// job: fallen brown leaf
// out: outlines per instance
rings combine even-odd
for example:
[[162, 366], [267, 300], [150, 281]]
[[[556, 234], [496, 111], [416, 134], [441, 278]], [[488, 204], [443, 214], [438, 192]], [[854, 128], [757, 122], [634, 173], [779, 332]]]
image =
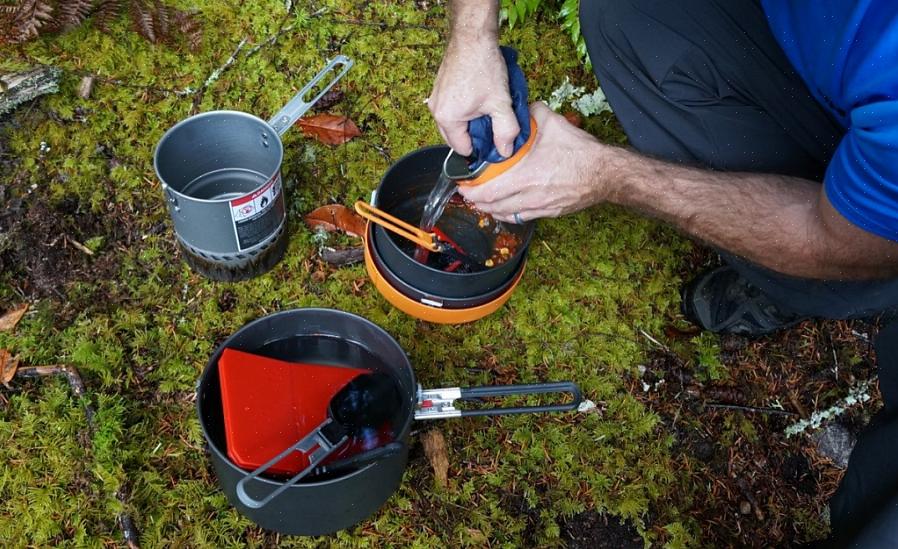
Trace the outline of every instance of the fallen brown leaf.
[[693, 326], [686, 329], [682, 329], [672, 325], [668, 325], [663, 328], [667, 339], [681, 339], [690, 338], [700, 333], [701, 329], [696, 326]]
[[0, 331], [12, 331], [27, 311], [30, 306], [26, 303], [12, 309], [0, 317]]
[[339, 230], [351, 235], [358, 237], [362, 237], [366, 229], [366, 221], [353, 211], [340, 204], [332, 204], [317, 208], [305, 216], [305, 221], [308, 226], [313, 229], [322, 228], [327, 231], [335, 231]]
[[344, 144], [353, 138], [362, 134], [354, 122], [345, 116], [324, 113], [307, 117], [300, 118], [296, 123], [306, 135], [310, 136], [325, 144], [334, 145]]
[[434, 471], [435, 479], [439, 487], [446, 487], [448, 480], [448, 472], [449, 464], [445, 439], [441, 432], [437, 428], [424, 433], [421, 438], [425, 453]]
[[358, 296], [362, 296], [362, 291], [364, 287], [368, 280], [367, 275], [359, 278], [352, 282], [351, 287], [351, 291], [353, 295]]
[[578, 128], [582, 128], [582, 120], [581, 116], [577, 113], [572, 111], [566, 111], [563, 115], [568, 122]]
[[9, 387], [8, 383], [12, 380], [15, 375], [18, 368], [19, 361], [18, 358], [14, 357], [5, 349], [0, 349], [0, 381], [4, 386]]
[[320, 261], [316, 261], [312, 272], [311, 273], [311, 277], [315, 282], [320, 283], [324, 282], [328, 276], [328, 270], [326, 264], [322, 261], [318, 260]]

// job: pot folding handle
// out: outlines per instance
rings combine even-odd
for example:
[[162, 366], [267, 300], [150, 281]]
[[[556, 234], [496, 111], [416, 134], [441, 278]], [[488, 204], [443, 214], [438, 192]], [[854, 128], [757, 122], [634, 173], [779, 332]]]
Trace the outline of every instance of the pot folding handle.
[[[329, 417], [315, 429], [295, 444], [289, 447], [249, 474], [245, 476], [237, 483], [236, 490], [238, 498], [242, 504], [249, 508], [256, 509], [263, 507], [280, 494], [314, 471], [319, 464], [336, 450], [346, 443], [349, 437], [344, 427]], [[271, 467], [293, 452], [305, 453], [309, 460], [309, 465], [294, 476], [261, 499], [255, 499], [246, 492], [246, 483], [255, 479]]]
[[376, 224], [422, 247], [434, 252], [441, 252], [445, 251], [435, 233], [425, 231], [398, 218], [366, 202], [360, 200], [355, 202], [354, 209], [359, 215], [368, 221]]
[[[318, 101], [338, 81], [347, 73], [355, 62], [344, 55], [339, 55], [333, 59], [311, 80], [283, 107], [267, 122], [281, 136]], [[305, 101], [305, 95], [339, 64], [344, 68], [310, 101]]]
[[[418, 401], [414, 417], [418, 420], [480, 416], [489, 416], [532, 413], [571, 411], [577, 409], [583, 398], [579, 388], [574, 382], [551, 382], [553, 383], [474, 387], [464, 388], [455, 387], [423, 390], [419, 384], [418, 391]], [[570, 402], [562, 404], [516, 407], [462, 410], [454, 407], [455, 400], [479, 399], [485, 397], [511, 396], [546, 393], [567, 393], [573, 397]]]
[[317, 476], [325, 474], [344, 474], [351, 470], [356, 470], [376, 461], [392, 457], [398, 454], [405, 448], [405, 444], [400, 441], [396, 441], [334, 462], [316, 467], [311, 476]]

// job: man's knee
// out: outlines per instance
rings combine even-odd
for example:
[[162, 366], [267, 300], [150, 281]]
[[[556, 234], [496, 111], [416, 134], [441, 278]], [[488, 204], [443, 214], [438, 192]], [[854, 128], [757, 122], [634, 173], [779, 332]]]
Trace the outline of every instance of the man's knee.
[[619, 0], [580, 0], [579, 16], [581, 31], [589, 49], [591, 57], [593, 56], [592, 49], [601, 42], [604, 42], [607, 37], [604, 26], [608, 18], [614, 18], [615, 14], [618, 10]]
[[629, 43], [625, 29], [632, 24], [638, 11], [636, 4], [643, 0], [581, 0], [579, 16], [581, 32], [585, 40], [590, 59], [595, 67], [602, 66], [610, 68], [620, 63], [621, 59], [614, 52], [619, 51]]

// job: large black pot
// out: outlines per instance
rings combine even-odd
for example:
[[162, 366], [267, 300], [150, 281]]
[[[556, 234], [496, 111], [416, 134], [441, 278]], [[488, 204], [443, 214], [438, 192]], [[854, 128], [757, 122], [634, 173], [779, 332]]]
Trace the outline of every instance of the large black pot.
[[[306, 360], [305, 350], [293, 344], [309, 336], [321, 336], [322, 354], [332, 353], [342, 355], [333, 358], [345, 363], [362, 363], [367, 353], [379, 356], [379, 361], [397, 381], [408, 399], [403, 405], [402, 416], [394, 424], [396, 440], [406, 440], [412, 421], [416, 387], [410, 364], [404, 352], [389, 335], [373, 323], [352, 314], [328, 309], [301, 309], [277, 313], [251, 322], [225, 341], [211, 357], [199, 381], [197, 389], [197, 407], [202, 428], [220, 485], [232, 505], [242, 514], [263, 528], [287, 534], [322, 535], [352, 526], [377, 511], [399, 486], [407, 458], [407, 446], [401, 452], [369, 464], [354, 472], [335, 479], [294, 485], [262, 508], [251, 508], [242, 503], [236, 492], [237, 483], [247, 476], [247, 472], [236, 466], [227, 455], [218, 367], [218, 360], [226, 347], [288, 361]], [[251, 495], [264, 494], [279, 488], [281, 481], [261, 477], [252, 480], [245, 488]]]
[[[422, 293], [452, 299], [467, 300], [491, 294], [510, 283], [522, 269], [535, 224], [508, 225], [509, 231], [521, 237], [521, 243], [512, 257], [498, 266], [477, 272], [468, 273], [446, 272], [422, 264], [409, 255], [405, 239], [373, 223], [369, 223], [374, 253], [379, 261], [384, 264], [391, 274]], [[417, 226], [420, 221], [424, 204], [441, 173], [443, 163], [450, 149], [446, 146], [440, 145], [419, 149], [406, 155], [392, 165], [382, 179], [377, 189], [372, 205], [406, 222]]]
[[[249, 323], [225, 341], [211, 357], [197, 384], [197, 409], [202, 429], [220, 485], [232, 505], [242, 514], [263, 528], [290, 535], [322, 535], [350, 527], [376, 512], [399, 486], [408, 458], [408, 437], [412, 420], [574, 410], [581, 400], [579, 389], [571, 382], [492, 387], [452, 388], [423, 390], [417, 385], [410, 362], [399, 344], [385, 331], [364, 318], [345, 312], [327, 309], [298, 309], [272, 314]], [[291, 362], [316, 362], [363, 367], [392, 376], [402, 396], [393, 423], [395, 441], [401, 442], [401, 451], [390, 453], [357, 469], [326, 480], [292, 484], [267, 502], [262, 500], [291, 482], [257, 476], [262, 468], [250, 474], [234, 464], [227, 455], [218, 361], [225, 347]], [[461, 410], [454, 407], [455, 400], [535, 393], [568, 393], [574, 398], [569, 403], [539, 406]], [[237, 495], [240, 482], [246, 493]], [[243, 504], [248, 495], [251, 505]]]

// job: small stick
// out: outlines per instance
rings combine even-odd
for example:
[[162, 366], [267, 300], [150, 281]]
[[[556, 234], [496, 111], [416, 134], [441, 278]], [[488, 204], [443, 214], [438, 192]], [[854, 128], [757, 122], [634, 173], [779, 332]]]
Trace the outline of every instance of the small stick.
[[266, 39], [250, 49], [244, 54], [244, 58], [251, 57], [263, 48], [273, 44], [284, 34], [291, 31], [295, 28], [295, 25], [289, 25], [281, 28]]
[[360, 247], [337, 249], [329, 247], [324, 247], [319, 250], [319, 256], [326, 262], [335, 266], [344, 266], [358, 263], [364, 260], [364, 250]]
[[669, 350], [667, 346], [663, 344], [649, 334], [644, 330], [640, 328], [639, 332], [653, 343], [659, 347], [666, 350]]
[[94, 252], [79, 242], [67, 235], [65, 235], [66, 241], [73, 245], [75, 248], [89, 256], [95, 256]]
[[[65, 377], [69, 384], [74, 395], [79, 399], [86, 396], [86, 390], [82, 379], [79, 373], [75, 368], [64, 365], [21, 367], [16, 372], [16, 377], [44, 377], [54, 375], [61, 375]], [[94, 420], [95, 412], [93, 408], [89, 403], [85, 402], [84, 406], [86, 419], [90, 430], [92, 431], [94, 427]]]
[[238, 55], [242, 50], [248, 41], [248, 37], [244, 37], [238, 44], [233, 52], [223, 65], [212, 71], [204, 82], [199, 91], [199, 94], [218, 80], [222, 73], [228, 69], [237, 59]]
[[838, 381], [839, 373], [839, 361], [838, 359], [836, 350], [834, 346], [831, 347], [834, 363], [834, 376], [836, 380], [837, 381]]
[[737, 411], [751, 412], [775, 415], [797, 416], [796, 413], [775, 408], [768, 408], [718, 403], [706, 403], [704, 408], [739, 410]]
[[[117, 521], [122, 531], [126, 544], [129, 549], [139, 549], [139, 533], [131, 517], [124, 509], [117, 517]], [[126, 505], [129, 491], [129, 487], [125, 483], [116, 494], [117, 499], [121, 502], [123, 506]]]
[[95, 77], [92, 75], [87, 75], [82, 77], [78, 88], [77, 95], [83, 99], [88, 99], [91, 95], [93, 88]]

